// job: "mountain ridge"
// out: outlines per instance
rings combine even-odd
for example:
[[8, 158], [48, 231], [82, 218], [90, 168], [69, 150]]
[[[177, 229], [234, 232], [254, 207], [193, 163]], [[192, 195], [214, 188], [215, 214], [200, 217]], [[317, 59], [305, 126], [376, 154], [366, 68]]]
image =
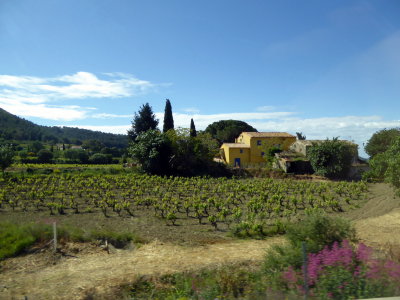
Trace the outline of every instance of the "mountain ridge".
[[78, 144], [86, 140], [97, 140], [108, 147], [114, 147], [123, 148], [128, 145], [128, 139], [127, 135], [107, 133], [72, 127], [62, 126], [64, 127], [52, 126], [47, 126], [39, 125], [12, 114], [1, 108], [0, 109], [0, 140], [11, 141], [36, 141], [56, 143]]

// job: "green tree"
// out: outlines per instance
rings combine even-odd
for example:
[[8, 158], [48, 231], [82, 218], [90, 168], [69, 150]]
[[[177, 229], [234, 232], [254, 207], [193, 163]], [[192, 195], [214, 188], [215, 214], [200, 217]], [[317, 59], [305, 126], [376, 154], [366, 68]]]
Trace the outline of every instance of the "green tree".
[[85, 150], [81, 149], [71, 149], [64, 151], [63, 154], [65, 158], [75, 162], [79, 162], [84, 164], [88, 163], [89, 157], [88, 153]]
[[0, 145], [0, 167], [3, 175], [4, 177], [5, 169], [7, 168], [13, 163], [14, 153], [14, 152], [11, 146], [7, 145]]
[[44, 149], [44, 147], [42, 143], [38, 141], [36, 141], [32, 143], [29, 147], [30, 150], [35, 153], [38, 154], [38, 152], [43, 149]]
[[164, 116], [163, 131], [164, 133], [168, 131], [169, 130], [174, 129], [174, 123], [172, 111], [172, 107], [169, 99], [166, 99], [166, 102]]
[[132, 128], [128, 130], [128, 136], [131, 141], [135, 141], [138, 136], [140, 134], [149, 130], [153, 130], [157, 129], [158, 123], [158, 121], [155, 116], [150, 105], [147, 103], [143, 105], [142, 105], [138, 113], [135, 113], [134, 118], [132, 122]]
[[392, 143], [396, 138], [400, 137], [400, 128], [394, 128], [392, 129], [384, 129], [374, 133], [365, 146], [365, 150], [366, 152], [371, 158], [380, 153], [382, 153], [389, 149], [389, 148]]
[[[104, 146], [104, 144], [98, 140], [92, 139], [88, 140], [83, 141], [82, 146], [83, 149], [89, 150], [93, 152], [97, 152], [101, 151], [101, 150]], [[63, 147], [64, 149], [64, 145], [63, 143]]]
[[139, 134], [136, 138], [134, 143], [131, 143], [130, 147], [128, 148], [128, 152], [132, 157], [135, 160], [141, 165], [142, 170], [150, 174], [154, 174], [163, 175], [169, 173], [169, 163], [171, 150], [169, 141], [166, 135], [162, 133], [158, 130], [148, 130]]
[[212, 137], [209, 133], [203, 132], [201, 132], [197, 134], [196, 138], [201, 141], [202, 144], [206, 147], [207, 147], [210, 157], [214, 157], [212, 158], [219, 156], [220, 148], [218, 141]]
[[197, 133], [193, 119], [191, 119], [190, 128], [190, 136], [192, 137], [196, 137], [197, 135]]
[[223, 120], [212, 123], [206, 127], [205, 132], [209, 133], [221, 144], [226, 142], [230, 143], [234, 142], [237, 137], [243, 132], [257, 132], [257, 130], [245, 122], [237, 120]]
[[49, 150], [45, 149], [41, 149], [37, 154], [38, 156], [38, 161], [41, 163], [50, 163], [53, 158], [53, 153]]
[[390, 147], [386, 152], [387, 156], [387, 169], [385, 173], [385, 180], [396, 188], [399, 194], [400, 194], [400, 137], [396, 138], [398, 139], [395, 139]]
[[325, 176], [329, 178], [342, 178], [346, 176], [351, 166], [351, 163], [354, 155], [354, 151], [352, 147], [348, 142], [340, 141], [336, 137], [331, 140], [328, 139], [323, 142], [318, 143], [314, 143], [312, 147], [308, 151], [307, 155], [314, 170], [316, 175]]
[[196, 137], [190, 136], [190, 129], [183, 129], [181, 128], [174, 131], [170, 131], [166, 134], [170, 142], [171, 148], [171, 157], [169, 161], [171, 173], [175, 175], [184, 176], [215, 175], [226, 175], [220, 173], [226, 173], [224, 168], [217, 164], [213, 159], [218, 149], [218, 145], [215, 140], [213, 140], [209, 134], [205, 133], [200, 134]]
[[108, 164], [112, 162], [112, 156], [107, 154], [98, 153], [94, 153], [89, 159], [89, 163], [94, 164]]
[[306, 136], [301, 132], [296, 132], [297, 138], [299, 140], [306, 140]]
[[389, 183], [398, 190], [396, 191], [400, 196], [400, 137], [395, 138], [389, 148], [383, 153], [379, 153], [372, 157], [370, 161], [369, 160], [370, 170], [362, 177], [369, 179], [383, 180]]

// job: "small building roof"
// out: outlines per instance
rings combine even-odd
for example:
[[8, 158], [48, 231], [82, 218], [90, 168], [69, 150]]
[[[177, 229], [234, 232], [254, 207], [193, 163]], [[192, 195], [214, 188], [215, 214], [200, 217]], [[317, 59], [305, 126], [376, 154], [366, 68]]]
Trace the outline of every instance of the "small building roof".
[[228, 147], [229, 148], [250, 148], [250, 145], [239, 143], [223, 143], [221, 147], [221, 149], [224, 145]]
[[285, 132], [244, 132], [241, 134], [245, 134], [251, 137], [295, 137], [295, 136]]

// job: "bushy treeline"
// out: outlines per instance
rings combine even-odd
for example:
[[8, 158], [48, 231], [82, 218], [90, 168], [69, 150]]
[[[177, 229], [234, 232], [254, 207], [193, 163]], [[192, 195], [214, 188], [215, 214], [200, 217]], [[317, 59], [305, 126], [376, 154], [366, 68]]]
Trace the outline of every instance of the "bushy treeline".
[[[2, 148], [6, 149], [6, 147], [13, 157], [13, 161], [19, 163], [55, 163], [62, 164], [66, 163], [71, 164], [103, 164], [118, 163], [124, 160], [126, 149], [122, 149], [115, 147], [108, 147], [96, 140], [89, 140], [83, 142], [80, 146], [68, 144], [62, 144], [54, 145], [37, 141], [31, 142], [25, 142], [9, 144], [3, 144]], [[0, 160], [3, 161], [2, 155]]]
[[197, 133], [193, 119], [191, 120], [190, 129], [184, 129], [182, 128], [174, 129], [174, 124], [171, 103], [167, 98], [166, 104], [163, 129], [162, 133], [157, 127], [159, 122], [156, 118], [150, 105], [147, 103], [141, 106], [140, 110], [135, 114], [132, 123], [132, 128], [128, 131], [128, 135], [131, 141], [128, 150], [129, 155], [138, 163], [143, 171], [150, 174], [163, 175], [194, 176], [208, 175], [215, 176], [227, 176], [228, 172], [224, 165], [214, 161], [214, 157], [218, 154], [219, 150], [218, 142], [208, 133]]
[[155, 129], [140, 133], [128, 148], [128, 152], [133, 159], [139, 163], [143, 171], [150, 174], [165, 175], [194, 176], [206, 175], [217, 176], [224, 176], [229, 174], [224, 165], [218, 163], [213, 160], [219, 150], [217, 142], [208, 134], [201, 133], [194, 137], [190, 135], [189, 129], [171, 129], [165, 133]]

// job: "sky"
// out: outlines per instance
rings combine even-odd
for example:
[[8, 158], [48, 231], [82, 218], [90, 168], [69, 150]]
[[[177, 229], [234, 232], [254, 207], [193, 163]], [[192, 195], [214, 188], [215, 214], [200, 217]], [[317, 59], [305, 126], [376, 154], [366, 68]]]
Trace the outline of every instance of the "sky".
[[310, 0], [299, 1], [239, 0], [210, 0], [196, 1], [174, 0], [0, 0], [0, 107], [14, 114], [41, 125], [54, 126], [70, 126], [124, 134], [130, 126], [135, 112], [148, 101], [162, 124], [166, 98], [171, 100], [176, 127], [189, 127], [192, 117], [197, 129], [205, 129], [207, 125], [220, 120], [232, 119], [245, 121], [260, 131], [302, 132], [309, 139], [321, 139], [337, 137], [358, 142], [360, 155], [366, 157], [363, 146], [375, 131], [385, 128], [400, 127], [400, 0], [332, 1]]

